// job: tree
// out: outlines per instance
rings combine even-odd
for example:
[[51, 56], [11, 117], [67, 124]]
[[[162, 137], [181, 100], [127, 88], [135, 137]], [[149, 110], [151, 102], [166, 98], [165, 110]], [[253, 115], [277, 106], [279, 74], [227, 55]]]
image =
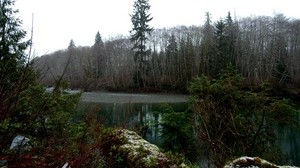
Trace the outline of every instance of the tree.
[[231, 14], [229, 11], [228, 14], [225, 20], [225, 28], [226, 42], [227, 48], [226, 46], [226, 51], [228, 58], [228, 63], [232, 63], [230, 64], [235, 65], [236, 63], [236, 53], [235, 49], [236, 45], [238, 31], [238, 27], [236, 22], [235, 24], [232, 19]]
[[95, 44], [93, 45], [98, 45], [102, 46], [103, 44], [102, 38], [99, 32], [99, 30], [96, 34], [95, 39]]
[[133, 26], [132, 30], [130, 31], [131, 35], [130, 40], [134, 43], [133, 50], [135, 51], [134, 60], [136, 64], [136, 72], [134, 76], [134, 80], [136, 85], [140, 87], [145, 85], [144, 78], [145, 74], [146, 76], [147, 62], [148, 61], [147, 57], [149, 54], [149, 50], [146, 49], [146, 43], [148, 39], [147, 35], [150, 35], [153, 30], [154, 29], [150, 27], [148, 23], [153, 19], [148, 12], [149, 12], [150, 8], [150, 6], [148, 2], [148, 0], [136, 0], [133, 5], [134, 9], [132, 16], [131, 14], [131, 19]]
[[24, 90], [30, 83], [31, 79], [25, 78], [29, 73], [31, 76], [31, 71], [26, 64], [27, 58], [26, 54], [24, 52], [30, 43], [30, 41], [21, 42], [27, 33], [20, 28], [22, 22], [14, 16], [18, 11], [11, 8], [14, 4], [14, 0], [1, 0], [0, 3], [0, 67], [0, 105], [1, 103], [0, 112], [0, 123], [2, 123], [8, 116], [13, 115], [13, 110], [12, 108], [19, 99], [18, 93]]
[[187, 83], [191, 80], [193, 76], [194, 62], [195, 59], [194, 48], [190, 35], [188, 35], [186, 41], [186, 46], [185, 51], [186, 49], [185, 54], [186, 54], [184, 60], [185, 58], [185, 65], [184, 69], [186, 78], [186, 83]]
[[214, 28], [212, 25], [211, 17], [209, 12], [207, 12], [206, 15], [206, 19], [203, 30], [203, 39], [202, 39], [200, 47], [201, 49], [200, 70], [200, 74], [216, 75], [214, 74], [216, 74], [215, 65], [214, 65], [216, 61], [215, 59], [216, 55], [216, 44], [214, 36]]
[[[29, 137], [32, 137], [33, 144], [44, 144], [43, 140], [47, 139], [62, 137], [68, 132], [69, 121], [71, 113], [75, 110], [76, 104], [79, 100], [79, 95], [75, 96], [63, 92], [64, 88], [61, 82], [62, 77], [57, 81], [55, 89], [50, 93], [45, 91], [45, 88], [36, 82], [38, 77], [37, 73], [33, 69], [32, 63], [30, 58], [30, 54], [26, 54], [26, 49], [31, 45], [31, 40], [24, 40], [26, 33], [25, 31], [21, 29], [21, 22], [15, 15], [18, 11], [13, 9], [14, 0], [0, 0], [0, 86], [0, 152], [1, 158], [9, 158], [8, 161], [14, 168], [13, 164], [24, 165], [20, 163], [22, 153], [18, 149], [16, 152], [7, 152], [7, 148], [13, 137], [19, 134]], [[45, 146], [43, 146], [41, 152], [42, 154], [44, 152]], [[9, 157], [4, 157], [3, 155], [7, 155]], [[63, 142], [61, 138], [59, 142]], [[13, 153], [13, 157], [9, 155]]]
[[165, 104], [161, 105], [162, 112], [161, 119], [159, 122], [162, 127], [160, 131], [162, 140], [162, 142], [161, 146], [164, 150], [171, 151], [174, 153], [178, 153], [182, 154], [186, 157], [191, 160], [195, 160], [199, 154], [199, 150], [196, 150], [196, 146], [193, 127], [192, 122], [192, 114], [188, 111], [180, 112], [174, 111], [174, 109], [168, 104]]
[[176, 74], [175, 70], [178, 65], [177, 61], [178, 55], [178, 48], [176, 40], [174, 35], [173, 33], [168, 41], [168, 44], [166, 50], [166, 67], [168, 75], [175, 76]]
[[73, 39], [71, 39], [69, 43], [68, 49], [71, 50], [69, 49], [74, 49], [76, 47], [75, 43]]
[[229, 11], [228, 14], [225, 20], [221, 19], [215, 23], [215, 33], [217, 52], [216, 63], [216, 67], [217, 73], [224, 72], [224, 71], [229, 64], [235, 65], [235, 43], [236, 39], [237, 29], [232, 19]]
[[23, 66], [27, 59], [26, 55], [24, 53], [25, 49], [27, 48], [31, 41], [20, 42], [25, 36], [27, 33], [20, 28], [21, 21], [13, 15], [19, 11], [11, 9], [14, 4], [14, 0], [1, 0], [0, 3], [0, 39], [0, 92], [2, 97], [4, 92], [8, 91], [14, 88], [14, 84], [19, 81], [22, 74], [24, 73], [17, 68]]
[[216, 68], [218, 72], [223, 70], [226, 68], [227, 60], [228, 62], [227, 58], [226, 47], [227, 49], [226, 43], [226, 39], [224, 30], [225, 28], [225, 24], [223, 20], [221, 18], [218, 22], [217, 20], [215, 33], [216, 41], [217, 53], [216, 64]]
[[286, 36], [288, 29], [287, 30], [288, 24], [288, 19], [284, 16], [282, 14], [278, 14], [276, 15], [275, 15], [273, 19], [272, 18], [273, 24], [272, 37], [270, 41], [270, 43], [267, 49], [270, 49], [272, 55], [275, 60], [274, 60], [273, 75], [278, 83], [279, 86], [285, 86], [289, 81], [290, 83], [290, 77], [287, 60], [288, 56], [288, 44], [287, 42], [289, 38], [287, 37]]
[[94, 78], [97, 79], [100, 77], [102, 77], [104, 74], [106, 62], [107, 61], [104, 52], [104, 44], [102, 40], [102, 38], [99, 32], [99, 30], [96, 34], [95, 39], [95, 43], [92, 50], [93, 60], [94, 61], [90, 64], [94, 64], [93, 68], [94, 74]]
[[267, 95], [265, 86], [257, 87], [257, 91], [248, 91], [243, 89], [243, 79], [232, 66], [229, 66], [226, 72], [215, 79], [210, 79], [206, 76], [202, 76], [194, 79], [189, 86], [189, 91], [193, 96], [191, 106], [194, 112], [195, 126], [195, 131], [199, 139], [199, 142], [204, 143], [208, 150], [209, 155], [215, 163], [216, 167], [222, 167], [227, 160], [237, 156], [260, 156], [270, 160], [279, 160], [280, 154], [276, 145], [276, 141], [279, 135], [275, 133], [278, 128], [298, 127], [298, 118], [299, 112], [289, 100], [285, 99], [281, 99]]

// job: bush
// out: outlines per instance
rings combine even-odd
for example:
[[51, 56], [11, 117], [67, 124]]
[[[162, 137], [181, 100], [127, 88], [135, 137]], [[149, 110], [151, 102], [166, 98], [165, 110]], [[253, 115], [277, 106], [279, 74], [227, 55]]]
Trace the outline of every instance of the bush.
[[[226, 73], [220, 75], [218, 79], [210, 79], [206, 76], [202, 76], [194, 79], [189, 86], [189, 92], [193, 95], [191, 101], [191, 107], [194, 112], [194, 123], [197, 136], [207, 147], [210, 159], [212, 159], [217, 166], [223, 166], [226, 161], [235, 157], [242, 156], [260, 156], [272, 161], [278, 161], [280, 153], [274, 141], [278, 138], [276, 131], [277, 126], [283, 127], [297, 126], [298, 111], [292, 105], [288, 100], [268, 96], [265, 91], [266, 89], [263, 87], [257, 92], [242, 89], [243, 78], [235, 71], [233, 67], [229, 67]], [[274, 158], [267, 157], [271, 156]]]
[[[91, 164], [100, 164], [101, 158], [98, 154], [102, 152], [98, 150], [99, 142], [100, 125], [89, 118], [87, 122], [71, 123], [71, 117], [76, 110], [77, 104], [79, 100], [80, 94], [70, 94], [66, 92], [67, 84], [62, 81], [62, 76], [58, 79], [53, 91], [46, 91], [45, 87], [39, 85], [37, 81], [39, 77], [38, 73], [33, 70], [30, 54], [25, 53], [31, 44], [31, 40], [23, 42], [26, 32], [21, 29], [21, 21], [15, 17], [17, 10], [13, 10], [14, 0], [4, 0], [0, 2], [0, 102], [0, 160], [7, 160], [9, 167], [62, 167], [67, 160], [73, 167], [91, 167]], [[14, 137], [20, 134], [29, 138], [31, 147], [26, 150], [9, 150], [9, 145]]]
[[162, 108], [162, 118], [160, 124], [162, 127], [160, 132], [161, 132], [162, 143], [161, 146], [164, 150], [169, 151], [170, 151], [175, 154], [179, 154], [192, 161], [196, 161], [199, 152], [195, 147], [195, 139], [193, 126], [192, 124], [191, 113], [187, 111], [183, 112], [175, 112], [171, 106], [167, 104], [163, 104], [161, 108]]

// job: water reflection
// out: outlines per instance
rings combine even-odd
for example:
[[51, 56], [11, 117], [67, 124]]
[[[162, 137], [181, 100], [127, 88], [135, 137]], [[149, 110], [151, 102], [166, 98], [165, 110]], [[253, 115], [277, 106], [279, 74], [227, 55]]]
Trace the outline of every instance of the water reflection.
[[[161, 112], [164, 110], [161, 108], [162, 104], [160, 103], [103, 103], [81, 102], [79, 106], [79, 113], [74, 117], [78, 119], [82, 118], [84, 113], [94, 111], [92, 112], [97, 112], [98, 120], [102, 123], [107, 127], [120, 127], [129, 129], [134, 130], [138, 132], [143, 126], [147, 126], [144, 138], [151, 143], [158, 145], [161, 144], [160, 131], [161, 127], [159, 124], [162, 117]], [[167, 103], [176, 111], [185, 111], [187, 108], [187, 103]]]
[[278, 141], [279, 144], [284, 155], [286, 155], [285, 162], [291, 165], [295, 165], [299, 166], [300, 164], [300, 130], [298, 129], [294, 129], [290, 128], [292, 129], [287, 129], [282, 132], [282, 136]]
[[[163, 109], [161, 108], [162, 104], [160, 103], [101, 103], [81, 102], [79, 106], [79, 113], [74, 117], [78, 119], [82, 118], [85, 112], [89, 112], [93, 111], [98, 113], [97, 114], [99, 121], [108, 127], [120, 127], [129, 129], [137, 131], [144, 126], [148, 126], [147, 127], [144, 138], [151, 143], [158, 145], [160, 145], [162, 142], [160, 135], [161, 125], [159, 124], [162, 118], [162, 113]], [[300, 130], [290, 129], [288, 130], [284, 130], [282, 138], [278, 140], [278, 142], [283, 152], [286, 156], [286, 160], [282, 161], [291, 165], [300, 165]], [[187, 108], [187, 103], [169, 103], [176, 112], [185, 111]]]

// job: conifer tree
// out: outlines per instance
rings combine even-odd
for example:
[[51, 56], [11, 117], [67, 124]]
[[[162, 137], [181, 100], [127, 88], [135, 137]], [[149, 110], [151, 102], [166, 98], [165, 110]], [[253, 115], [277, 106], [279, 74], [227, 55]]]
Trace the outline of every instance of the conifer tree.
[[[13, 9], [15, 2], [14, 0], [0, 0], [0, 154], [9, 154], [7, 147], [13, 137], [19, 134], [26, 136], [34, 137], [36, 144], [43, 144], [42, 141], [51, 135], [53, 137], [58, 138], [68, 132], [69, 118], [71, 113], [75, 111], [75, 106], [79, 99], [79, 95], [73, 96], [63, 92], [66, 87], [66, 85], [61, 81], [62, 77], [56, 81], [55, 88], [51, 93], [46, 91], [45, 87], [37, 83], [38, 73], [34, 71], [33, 64], [33, 60], [30, 59], [30, 53], [26, 55], [26, 50], [31, 44], [31, 40], [24, 40], [26, 33], [21, 27], [23, 23], [15, 16], [19, 11]], [[9, 163], [12, 163], [11, 167], [16, 167], [23, 165], [21, 161], [21, 156], [24, 152], [19, 149], [15, 152], [13, 152], [14, 157], [3, 157], [5, 158], [9, 158]], [[28, 154], [28, 158], [32, 158]], [[16, 163], [21, 165], [16, 166]]]
[[75, 43], [73, 39], [71, 39], [69, 43], [68, 49], [74, 49], [76, 47]]
[[26, 98], [21, 93], [28, 89], [28, 87], [34, 85], [36, 75], [33, 71], [27, 54], [25, 54], [25, 51], [32, 41], [29, 40], [24, 42], [24, 38], [27, 32], [21, 29], [21, 21], [15, 16], [19, 11], [13, 9], [15, 2], [14, 0], [0, 0], [0, 154], [2, 151], [2, 147], [7, 141], [7, 137], [10, 137], [10, 133], [14, 131], [13, 128], [13, 123], [19, 122], [19, 126], [25, 123], [24, 120], [26, 111], [23, 107], [21, 102]]
[[227, 49], [228, 48], [227, 44], [227, 38], [225, 34], [225, 26], [226, 26], [223, 20], [221, 19], [216, 23], [215, 28], [216, 26], [215, 34], [217, 51], [216, 64], [216, 72], [219, 73], [226, 69], [226, 67], [229, 61]]
[[175, 71], [176, 70], [176, 66], [178, 66], [178, 61], [177, 63], [178, 57], [178, 48], [176, 40], [174, 35], [173, 33], [168, 41], [168, 44], [166, 50], [166, 62], [167, 72], [168, 74], [173, 76], [177, 74]]
[[106, 63], [105, 62], [107, 61], [104, 53], [104, 44], [102, 40], [102, 38], [99, 32], [99, 30], [96, 34], [95, 39], [95, 41], [92, 52], [93, 56], [93, 61], [89, 61], [92, 63], [90, 63], [92, 67], [89, 68], [92, 69], [93, 69], [94, 78], [98, 78], [103, 76], [106, 67]]
[[11, 89], [15, 88], [15, 84], [20, 80], [20, 76], [23, 74], [21, 69], [17, 67], [23, 67], [26, 60], [26, 56], [24, 52], [30, 43], [30, 41], [20, 42], [26, 36], [26, 32], [21, 29], [21, 21], [14, 15], [19, 11], [11, 8], [14, 4], [14, 0], [1, 0], [0, 3], [0, 96], [3, 96], [4, 92]]
[[215, 61], [216, 53], [216, 44], [214, 36], [214, 28], [212, 24], [211, 17], [209, 12], [207, 12], [206, 15], [206, 19], [203, 30], [203, 40], [202, 40], [200, 45], [201, 49], [200, 72], [200, 74], [215, 75], [215, 65], [216, 59]]
[[230, 12], [228, 12], [228, 14], [225, 20], [221, 19], [220, 20], [216, 22], [215, 29], [215, 33], [217, 50], [216, 67], [217, 73], [223, 72], [227, 67], [230, 64], [235, 65], [235, 45], [237, 30], [235, 25], [232, 20]]
[[101, 45], [102, 47], [103, 43], [102, 38], [99, 32], [99, 30], [96, 34], [95, 39], [95, 45]]
[[233, 65], [235, 65], [236, 61], [236, 53], [235, 48], [238, 31], [238, 28], [237, 23], [233, 22], [230, 11], [228, 14], [225, 20], [225, 27], [224, 32], [226, 36], [226, 41], [227, 45], [226, 50], [228, 58], [228, 62], [232, 64]]
[[134, 10], [132, 15], [130, 15], [133, 26], [132, 30], [130, 31], [131, 35], [130, 39], [133, 43], [133, 50], [135, 51], [134, 60], [136, 64], [136, 72], [134, 76], [134, 81], [137, 86], [140, 87], [145, 85], [143, 77], [144, 76], [146, 75], [147, 63], [147, 57], [149, 54], [150, 50], [146, 50], [146, 43], [148, 39], [147, 35], [150, 35], [153, 30], [153, 28], [149, 26], [149, 22], [153, 19], [149, 14], [150, 6], [148, 2], [148, 0], [136, 0], [133, 6]]

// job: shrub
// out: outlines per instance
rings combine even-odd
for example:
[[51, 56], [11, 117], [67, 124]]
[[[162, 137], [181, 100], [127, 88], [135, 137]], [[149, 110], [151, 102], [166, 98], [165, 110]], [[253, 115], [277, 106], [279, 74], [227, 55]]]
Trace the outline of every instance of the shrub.
[[[214, 161], [217, 166], [222, 166], [229, 159], [234, 157], [246, 155], [249, 156], [260, 156], [273, 161], [279, 157], [279, 153], [275, 143], [277, 137], [276, 130], [277, 126], [283, 127], [293, 126], [297, 126], [297, 118], [298, 112], [288, 100], [268, 96], [265, 91], [266, 89], [263, 87], [256, 92], [242, 89], [243, 78], [235, 71], [233, 67], [229, 67], [225, 73], [221, 75], [216, 79], [210, 79], [205, 76], [198, 77], [193, 80], [189, 87], [189, 92], [193, 95], [191, 99], [191, 107], [194, 112], [194, 123], [197, 136], [208, 148], [209, 157]], [[274, 156], [270, 158], [264, 156]]]
[[191, 113], [187, 111], [181, 112], [175, 112], [171, 106], [167, 104], [163, 104], [161, 108], [162, 108], [162, 118], [160, 123], [161, 127], [161, 133], [162, 143], [161, 147], [165, 150], [167, 151], [171, 151], [172, 153], [182, 155], [186, 158], [194, 162], [199, 151], [195, 149], [195, 139], [193, 126], [192, 124]]

